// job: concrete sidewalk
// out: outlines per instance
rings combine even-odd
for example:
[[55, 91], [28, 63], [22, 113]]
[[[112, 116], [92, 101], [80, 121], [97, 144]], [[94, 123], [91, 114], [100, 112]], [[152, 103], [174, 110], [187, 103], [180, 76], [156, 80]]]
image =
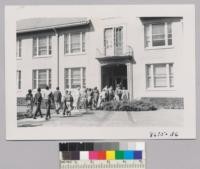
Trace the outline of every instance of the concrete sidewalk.
[[[159, 109], [161, 110], [151, 111], [133, 111], [129, 112], [123, 111], [106, 111], [88, 110], [72, 111], [72, 115], [71, 117], [65, 116], [62, 115], [62, 113], [58, 114], [53, 113], [54, 111], [52, 110], [52, 118], [49, 120], [45, 120], [45, 116], [42, 118], [38, 117], [37, 119], [29, 118], [22, 119], [17, 121], [18, 127], [39, 127], [37, 126], [50, 127], [54, 126], [57, 127], [65, 127], [69, 126], [74, 127], [81, 127], [85, 126], [101, 127], [99, 126], [106, 127], [106, 126], [113, 127], [132, 127], [136, 126], [140, 127], [145, 127], [149, 126], [154, 127], [154, 126], [159, 127], [159, 126], [168, 127], [180, 126], [183, 125], [184, 117], [183, 113], [184, 113], [182, 109]], [[45, 112], [45, 110], [42, 111]]]

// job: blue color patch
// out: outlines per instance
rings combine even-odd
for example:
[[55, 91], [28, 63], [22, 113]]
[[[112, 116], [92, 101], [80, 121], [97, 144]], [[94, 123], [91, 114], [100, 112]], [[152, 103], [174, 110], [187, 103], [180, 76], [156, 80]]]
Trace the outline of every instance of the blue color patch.
[[142, 151], [134, 151], [134, 158], [138, 160], [142, 160]]
[[134, 151], [125, 151], [124, 154], [124, 159], [129, 160], [135, 159], [134, 158]]

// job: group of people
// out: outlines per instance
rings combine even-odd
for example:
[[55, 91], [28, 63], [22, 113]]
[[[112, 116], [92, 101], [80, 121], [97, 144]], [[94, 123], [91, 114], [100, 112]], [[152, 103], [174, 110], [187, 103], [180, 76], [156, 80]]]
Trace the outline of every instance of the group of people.
[[[73, 90], [74, 91], [66, 90], [65, 91], [63, 95], [62, 94], [58, 86], [54, 92], [51, 91], [47, 85], [43, 95], [40, 88], [38, 88], [36, 93], [33, 97], [32, 91], [30, 88], [26, 96], [27, 108], [27, 113], [31, 114], [35, 120], [38, 116], [43, 117], [41, 110], [41, 108], [42, 100], [45, 104], [46, 112], [46, 120], [50, 119], [51, 117], [51, 112], [50, 112], [52, 105], [54, 105], [55, 113], [59, 114], [61, 110], [64, 117], [65, 115], [70, 116], [71, 116], [71, 111], [73, 110], [86, 109], [101, 109], [104, 102], [113, 101], [113, 100], [120, 101], [120, 100], [124, 101], [128, 101], [129, 99], [129, 94], [127, 90], [119, 85], [117, 85], [115, 89], [115, 91], [112, 86], [109, 87], [105, 86], [100, 93], [97, 87], [91, 88], [81, 88], [83, 89], [78, 88]], [[35, 104], [35, 109], [33, 113], [33, 108]]]

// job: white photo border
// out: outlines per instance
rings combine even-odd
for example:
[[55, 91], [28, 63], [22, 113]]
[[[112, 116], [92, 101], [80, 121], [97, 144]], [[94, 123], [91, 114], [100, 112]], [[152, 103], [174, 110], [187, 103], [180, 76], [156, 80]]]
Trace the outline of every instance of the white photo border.
[[[6, 98], [6, 140], [63, 140], [70, 139], [74, 140], [105, 139], [152, 139], [150, 136], [151, 131], [156, 133], [165, 131], [169, 133], [174, 132], [178, 133], [178, 137], [165, 136], [159, 137], [155, 139], [196, 139], [196, 96], [195, 73], [195, 6], [191, 4], [185, 5], [83, 5], [55, 6], [57, 5], [45, 6], [40, 5], [36, 6], [6, 6], [5, 9], [5, 76]], [[133, 11], [135, 15], [139, 17], [146, 16], [159, 16], [170, 17], [179, 16], [184, 18], [183, 56], [182, 60], [183, 66], [183, 73], [181, 78], [183, 81], [183, 86], [186, 89], [183, 91], [184, 101], [184, 127], [102, 127], [53, 127], [21, 128], [17, 127], [17, 117], [16, 113], [17, 109], [16, 102], [16, 53], [15, 55], [16, 47], [16, 20], [34, 17], [94, 17], [115, 16], [130, 17]]]

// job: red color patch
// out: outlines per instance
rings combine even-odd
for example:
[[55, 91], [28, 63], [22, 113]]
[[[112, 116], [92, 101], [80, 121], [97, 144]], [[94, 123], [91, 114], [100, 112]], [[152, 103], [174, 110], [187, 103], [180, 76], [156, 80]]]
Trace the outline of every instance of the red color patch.
[[105, 160], [106, 158], [106, 152], [104, 151], [99, 151], [98, 154], [98, 160]]

